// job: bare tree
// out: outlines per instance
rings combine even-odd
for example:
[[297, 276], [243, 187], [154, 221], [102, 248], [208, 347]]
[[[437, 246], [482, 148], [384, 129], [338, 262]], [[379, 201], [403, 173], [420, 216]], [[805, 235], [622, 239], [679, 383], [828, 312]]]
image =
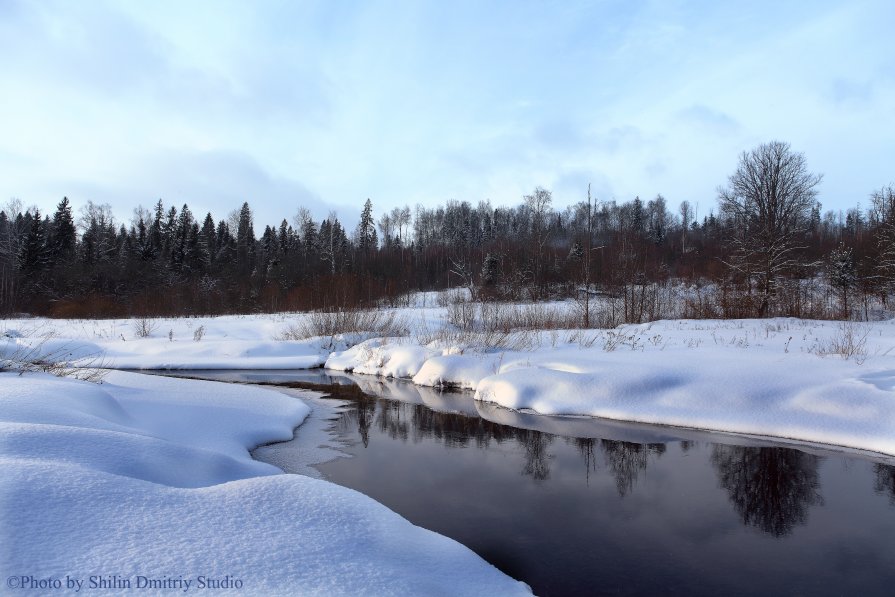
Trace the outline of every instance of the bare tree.
[[549, 237], [550, 230], [549, 225], [549, 218], [552, 208], [552, 195], [550, 191], [537, 186], [532, 194], [524, 196], [524, 202], [531, 219], [531, 232], [536, 245], [536, 258], [535, 265], [536, 283], [543, 282], [544, 256], [544, 249]]
[[720, 187], [718, 191], [722, 211], [733, 225], [733, 232], [728, 240], [733, 255], [729, 265], [745, 275], [751, 290], [753, 281], [757, 282], [759, 297], [758, 316], [766, 316], [780, 276], [800, 265], [798, 260], [817, 192], [815, 188], [822, 181], [822, 175], [808, 172], [804, 154], [792, 151], [788, 142], [772, 141], [741, 154], [736, 172], [729, 177], [727, 187]]
[[895, 284], [895, 187], [890, 185], [875, 192], [871, 195], [873, 204], [872, 217], [877, 225], [876, 235], [878, 254], [876, 264], [877, 275], [881, 278], [884, 298], [887, 291], [891, 291]]

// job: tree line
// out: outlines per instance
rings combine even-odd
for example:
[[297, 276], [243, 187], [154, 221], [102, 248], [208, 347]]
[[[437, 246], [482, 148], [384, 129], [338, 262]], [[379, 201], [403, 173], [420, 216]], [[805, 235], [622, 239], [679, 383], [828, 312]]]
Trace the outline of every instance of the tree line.
[[479, 300], [539, 300], [573, 297], [584, 305], [584, 325], [589, 325], [590, 301], [605, 296], [621, 304], [621, 320], [634, 322], [656, 318], [656, 294], [670, 284], [681, 283], [712, 291], [693, 300], [689, 315], [696, 317], [855, 317], [871, 303], [885, 307], [895, 284], [895, 190], [888, 185], [870, 193], [870, 208], [824, 213], [815, 196], [822, 177], [808, 171], [804, 156], [781, 142], [771, 142], [742, 153], [736, 170], [718, 190], [718, 203], [701, 218], [689, 200], [671, 208], [663, 196], [621, 202], [594, 198], [588, 190], [576, 204], [557, 210], [550, 191], [539, 186], [511, 207], [452, 200], [435, 207], [399, 207], [376, 215], [368, 198], [356, 227], [349, 232], [334, 212], [318, 221], [303, 207], [289, 220], [257, 227], [248, 201], [226, 218], [196, 217], [187, 205], [167, 206], [160, 199], [152, 209], [137, 208], [130, 223], [117, 222], [109, 206], [89, 202], [77, 212], [65, 197], [50, 215], [12, 200], [0, 213], [0, 311], [66, 317], [211, 314], [402, 305], [410, 292], [464, 286]]

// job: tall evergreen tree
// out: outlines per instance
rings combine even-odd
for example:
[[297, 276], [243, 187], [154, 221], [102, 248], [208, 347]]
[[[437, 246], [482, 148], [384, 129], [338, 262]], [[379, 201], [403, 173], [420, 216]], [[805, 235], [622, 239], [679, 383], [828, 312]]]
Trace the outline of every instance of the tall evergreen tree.
[[375, 221], [372, 213], [373, 209], [371, 200], [368, 198], [364, 205], [356, 231], [357, 244], [361, 252], [365, 254], [376, 247], [378, 243]]
[[201, 230], [198, 235], [198, 256], [203, 268], [210, 267], [214, 261], [216, 250], [216, 230], [214, 221], [210, 211], [204, 219]]
[[254, 234], [252, 213], [248, 203], [244, 202], [239, 212], [238, 225], [236, 239], [236, 247], [237, 251], [236, 256], [238, 272], [242, 275], [250, 274], [254, 265], [255, 243], [256, 239]]
[[19, 260], [20, 269], [27, 277], [31, 278], [47, 267], [49, 263], [49, 255], [46, 242], [45, 227], [39, 211], [35, 210], [33, 215], [31, 215], [28, 230], [21, 248]]
[[57, 207], [52, 220], [48, 245], [49, 259], [53, 265], [64, 265], [73, 261], [76, 255], [76, 249], [77, 235], [71, 208], [68, 198], [64, 196]]

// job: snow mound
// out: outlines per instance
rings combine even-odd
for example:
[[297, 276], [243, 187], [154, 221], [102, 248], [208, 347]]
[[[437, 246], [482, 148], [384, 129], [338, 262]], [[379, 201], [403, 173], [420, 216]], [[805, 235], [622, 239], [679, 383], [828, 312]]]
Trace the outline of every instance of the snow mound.
[[[248, 450], [262, 443], [292, 438], [293, 428], [307, 417], [309, 409], [300, 399], [257, 387], [111, 372], [102, 385], [38, 374], [0, 374], [0, 530], [0, 568], [19, 577], [56, 580], [79, 579], [92, 594], [120, 594], [125, 586], [145, 594], [170, 594], [173, 589], [139, 587], [140, 577], [189, 583], [194, 591], [200, 582], [228, 580], [233, 585], [215, 593], [248, 595], [467, 594], [527, 594], [528, 587], [506, 576], [455, 541], [414, 526], [390, 510], [357, 492], [305, 476], [280, 474], [279, 468], [250, 459]], [[89, 587], [90, 581], [113, 583]]]

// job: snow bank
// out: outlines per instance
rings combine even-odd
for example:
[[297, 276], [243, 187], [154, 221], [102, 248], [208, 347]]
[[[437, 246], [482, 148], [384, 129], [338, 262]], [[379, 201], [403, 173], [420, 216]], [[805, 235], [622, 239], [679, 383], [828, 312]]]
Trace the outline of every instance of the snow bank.
[[[52, 593], [73, 593], [66, 583], [80, 581], [93, 593], [119, 593], [128, 587], [142, 594], [169, 594], [213, 580], [232, 584], [220, 593], [264, 595], [323, 594], [523, 594], [528, 588], [508, 578], [454, 541], [419, 528], [357, 492], [304, 476], [280, 474], [277, 468], [251, 459], [248, 450], [260, 443], [291, 438], [293, 429], [310, 411], [301, 400], [260, 388], [114, 372], [101, 385], [38, 374], [0, 374], [0, 527], [3, 536], [0, 567], [15, 582], [58, 581], [63, 588]], [[176, 589], [147, 590], [139, 586], [141, 578], [180, 583]]]
[[[405, 367], [405, 376], [418, 385], [459, 387], [474, 390], [477, 400], [521, 411], [552, 415], [575, 415], [791, 439], [895, 455], [895, 325], [891, 322], [860, 324], [777, 319], [762, 321], [666, 321], [582, 335], [574, 332], [539, 333], [532, 351], [472, 351], [467, 349], [419, 347], [416, 355], [430, 355], [417, 367]], [[413, 347], [379, 344], [372, 350], [353, 350], [332, 354], [326, 365], [344, 370], [398, 376], [387, 365], [392, 350], [407, 354]], [[847, 359], [830, 353], [829, 346], [847, 332], [865, 341], [864, 354]]]
[[[410, 338], [317, 338], [299, 341], [276, 341], [300, 315], [260, 315], [152, 320], [150, 337], [138, 337], [134, 320], [78, 321], [21, 320], [5, 322], [6, 346], [32, 346], [41, 331], [51, 328], [55, 337], [45, 345], [89, 362], [90, 355], [103, 355], [100, 362], [116, 368], [177, 369], [290, 369], [316, 367], [411, 380], [419, 386], [467, 388], [481, 401], [514, 409], [547, 414], [572, 414], [792, 439], [895, 454], [893, 409], [895, 381], [895, 323], [851, 324], [790, 319], [754, 320], [670, 320], [598, 332], [554, 331], [532, 332], [507, 338], [509, 345], [526, 346], [525, 350], [476, 349], [468, 345], [475, 337], [422, 344]], [[420, 323], [427, 337], [464, 338], [454, 331], [439, 337], [436, 330], [449, 326], [446, 309], [426, 306], [435, 300], [430, 296], [421, 306], [401, 310], [398, 316]], [[849, 334], [853, 343], [864, 344], [863, 353], [844, 359], [831, 348]]]
[[295, 369], [321, 367], [334, 348], [345, 349], [352, 343], [343, 338], [318, 337], [295, 341], [280, 339], [296, 316], [265, 315], [191, 318], [152, 319], [145, 322], [129, 319], [103, 320], [58, 320], [36, 319], [6, 321], [2, 333], [7, 336], [5, 346], [0, 347], [0, 352], [9, 353], [19, 348], [39, 347], [39, 352], [61, 360], [118, 369]]

